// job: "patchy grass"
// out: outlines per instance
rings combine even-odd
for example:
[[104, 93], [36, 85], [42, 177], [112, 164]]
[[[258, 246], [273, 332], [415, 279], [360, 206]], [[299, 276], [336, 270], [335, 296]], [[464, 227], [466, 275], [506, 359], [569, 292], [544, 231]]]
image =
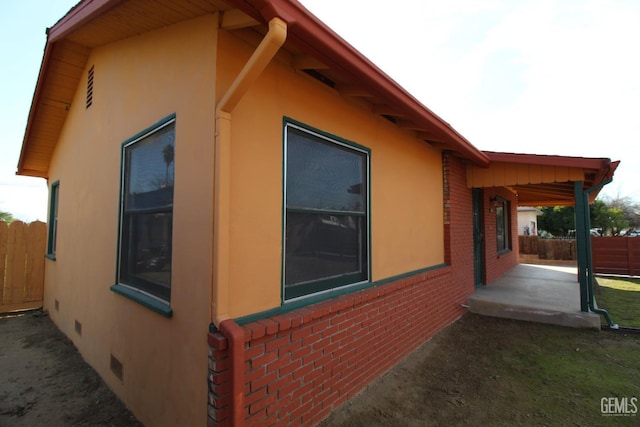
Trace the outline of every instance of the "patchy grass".
[[598, 286], [595, 287], [595, 293], [597, 305], [608, 311], [613, 321], [621, 326], [628, 327], [640, 328], [640, 279], [623, 278], [597, 277]]
[[322, 427], [349, 426], [438, 426], [477, 425], [508, 426], [512, 425], [563, 426], [640, 425], [640, 413], [617, 417], [602, 416], [600, 401], [604, 398], [637, 398], [636, 405], [640, 410], [640, 356], [640, 336], [589, 330], [582, 330], [467, 314], [447, 329], [334, 413], [322, 423]]

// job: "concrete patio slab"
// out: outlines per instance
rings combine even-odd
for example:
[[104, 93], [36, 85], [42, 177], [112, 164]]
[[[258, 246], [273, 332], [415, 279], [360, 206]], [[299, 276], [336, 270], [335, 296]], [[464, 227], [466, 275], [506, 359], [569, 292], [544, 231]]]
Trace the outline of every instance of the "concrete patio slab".
[[519, 264], [489, 285], [477, 288], [474, 294], [468, 298], [469, 311], [483, 315], [552, 324], [571, 327], [600, 329], [600, 317], [594, 313], [585, 313], [580, 311], [580, 293], [576, 267], [526, 264]]

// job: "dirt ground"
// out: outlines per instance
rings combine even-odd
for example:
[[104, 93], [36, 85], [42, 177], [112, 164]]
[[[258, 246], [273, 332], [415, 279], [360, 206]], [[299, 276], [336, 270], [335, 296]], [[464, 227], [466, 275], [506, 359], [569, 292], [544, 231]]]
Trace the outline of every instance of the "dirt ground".
[[[466, 314], [325, 419], [319, 427], [364, 427], [489, 425], [494, 426], [528, 425], [543, 426], [639, 425], [640, 417], [605, 419], [600, 412], [600, 397], [605, 396], [640, 396], [640, 385], [636, 379], [640, 377], [640, 336], [628, 337], [599, 331], [584, 331]], [[20, 316], [0, 317], [0, 427], [77, 426], [141, 426], [138, 422], [79, 355], [71, 342], [58, 331], [45, 313], [31, 312]]]
[[141, 425], [103, 382], [94, 370], [85, 363], [71, 342], [53, 324], [45, 313], [38, 311], [0, 317], [0, 427], [75, 426], [113, 426], [124, 427]]
[[[492, 324], [499, 319], [482, 318], [480, 323], [473, 322], [475, 316], [465, 316], [441, 332], [332, 414], [319, 425], [323, 427], [349, 427], [442, 426], [463, 425], [473, 426], [505, 424], [505, 420], [488, 417], [481, 405], [469, 404], [475, 401], [487, 406], [502, 405], [493, 397], [492, 388], [494, 382], [480, 380], [490, 378], [495, 375], [489, 366], [480, 366], [479, 359], [489, 348], [496, 345], [494, 333], [501, 336], [506, 331], [480, 325], [487, 321]], [[486, 339], [477, 340], [480, 332]]]

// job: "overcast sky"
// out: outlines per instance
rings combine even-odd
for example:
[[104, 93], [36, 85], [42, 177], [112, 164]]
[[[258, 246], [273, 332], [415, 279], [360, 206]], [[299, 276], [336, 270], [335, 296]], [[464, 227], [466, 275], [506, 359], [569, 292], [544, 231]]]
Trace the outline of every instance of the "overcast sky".
[[[640, 77], [640, 0], [455, 0], [302, 0], [305, 6], [481, 150], [609, 158], [622, 161], [613, 181], [601, 194], [610, 196], [628, 196], [640, 202]], [[45, 43], [45, 28], [51, 26], [75, 4], [75, 0], [5, 0], [0, 18], [0, 54], [3, 59], [0, 75], [1, 94], [0, 121], [3, 131], [0, 138], [0, 208], [26, 220], [46, 219], [47, 192], [44, 180], [14, 177], [27, 118]]]

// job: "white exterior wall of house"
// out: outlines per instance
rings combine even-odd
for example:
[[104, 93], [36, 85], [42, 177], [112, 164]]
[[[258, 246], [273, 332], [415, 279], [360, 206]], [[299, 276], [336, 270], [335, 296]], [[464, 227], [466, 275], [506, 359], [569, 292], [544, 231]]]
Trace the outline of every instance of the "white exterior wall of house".
[[537, 217], [543, 213], [541, 211], [533, 207], [518, 207], [517, 218], [518, 216], [518, 235], [537, 235], [538, 229], [537, 221]]

